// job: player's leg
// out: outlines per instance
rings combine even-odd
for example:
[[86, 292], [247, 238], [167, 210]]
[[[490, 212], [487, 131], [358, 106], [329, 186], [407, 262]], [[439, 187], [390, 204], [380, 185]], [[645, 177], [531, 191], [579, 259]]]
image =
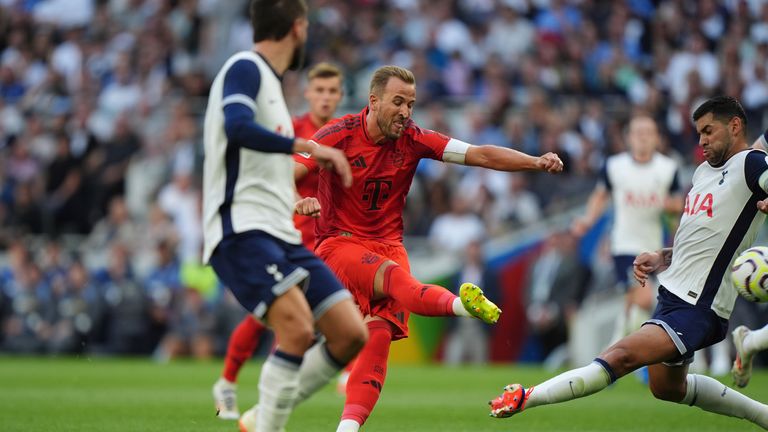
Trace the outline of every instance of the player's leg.
[[297, 403], [306, 399], [326, 384], [362, 349], [367, 339], [367, 330], [363, 322], [362, 316], [353, 301], [350, 292], [344, 288], [328, 267], [318, 258], [302, 247], [295, 247], [289, 254], [291, 260], [308, 271], [310, 275], [306, 289], [305, 296], [312, 311], [316, 329], [324, 336], [306, 352], [299, 374], [300, 388]]
[[244, 317], [244, 318], [233, 331], [229, 340], [224, 361], [224, 366], [221, 377], [232, 383], [236, 383], [240, 371], [245, 362], [249, 360], [257, 346], [262, 335], [267, 328], [251, 315]]
[[706, 411], [748, 420], [768, 430], [768, 406], [751, 399], [735, 390], [729, 388], [713, 378], [707, 376], [695, 374], [689, 374], [687, 365], [670, 366], [663, 364], [658, 364], [649, 367], [650, 388], [655, 397], [659, 399], [698, 407]]
[[305, 352], [314, 341], [314, 321], [312, 313], [303, 292], [297, 285], [306, 283], [309, 272], [289, 261], [287, 254], [293, 246], [260, 231], [252, 231], [225, 238], [219, 245], [210, 260], [213, 267], [223, 284], [231, 289], [238, 301], [258, 319], [267, 323], [274, 331], [279, 344], [264, 362], [259, 379], [259, 401], [257, 409], [246, 411], [240, 421], [241, 429], [250, 431], [256, 428], [254, 424], [247, 424], [245, 420], [256, 421], [259, 430], [279, 431], [287, 421], [298, 394], [299, 370]]
[[297, 403], [305, 400], [326, 384], [342, 370], [360, 351], [367, 341], [368, 333], [357, 308], [351, 299], [346, 298], [332, 307], [317, 321], [316, 327], [325, 337], [311, 347], [304, 356], [304, 360], [300, 372], [300, 388]]
[[336, 390], [337, 394], [342, 395], [346, 395], [346, 387], [349, 377], [354, 366], [356, 359], [351, 360], [340, 373], [337, 380]]
[[732, 333], [733, 339], [737, 354], [731, 371], [735, 385], [739, 387], [745, 387], [748, 383], [751, 377], [752, 367], [752, 359], [755, 354], [768, 348], [768, 326], [753, 331], [742, 325], [737, 327]]
[[[343, 284], [353, 291], [362, 291], [358, 294], [376, 299], [393, 298], [403, 305], [406, 310], [425, 316], [475, 316], [487, 322], [496, 322], [501, 311], [484, 296], [479, 288], [471, 284], [464, 284], [461, 299], [443, 287], [421, 283], [412, 276], [407, 267], [407, 255], [403, 246], [387, 247], [375, 242], [367, 242], [353, 238], [338, 237], [322, 242], [316, 250], [317, 254], [332, 268]], [[367, 305], [358, 302], [364, 315], [371, 313]]]
[[369, 339], [365, 346], [358, 356], [350, 373], [346, 388], [346, 398], [344, 408], [337, 432], [357, 432], [370, 415], [380, 396], [386, 376], [388, 356], [393, 334], [392, 324], [378, 317], [368, 317], [367, 324], [369, 335]]
[[381, 263], [376, 273], [374, 284], [374, 298], [392, 297], [413, 313], [426, 316], [473, 316], [487, 323], [494, 323], [498, 320], [501, 310], [484, 296], [480, 288], [472, 284], [463, 284], [460, 290], [460, 297], [445, 288], [437, 285], [423, 284], [415, 278], [405, 269], [393, 261], [388, 260]]
[[228, 344], [221, 377], [214, 383], [212, 390], [219, 418], [226, 420], [236, 420], [240, 416], [237, 402], [236, 383], [239, 372], [242, 366], [252, 355], [266, 327], [256, 319], [249, 315], [242, 320], [231, 334]]
[[676, 346], [664, 329], [655, 325], [646, 325], [610, 347], [596, 358], [594, 362], [584, 367], [566, 372], [536, 386], [527, 389], [518, 383], [506, 386], [503, 394], [491, 402], [491, 415], [495, 417], [508, 417], [528, 408], [537, 406], [563, 402], [593, 394], [605, 388], [615, 380], [643, 366], [658, 363], [680, 355]]
[[312, 313], [301, 290], [297, 287], [292, 287], [277, 298], [269, 308], [265, 317], [266, 321], [274, 331], [278, 344], [275, 350], [267, 357], [262, 368], [259, 383], [259, 400], [256, 412], [256, 422], [258, 430], [279, 431], [285, 424], [299, 396], [299, 386], [300, 370], [305, 353], [314, 340], [314, 330]]

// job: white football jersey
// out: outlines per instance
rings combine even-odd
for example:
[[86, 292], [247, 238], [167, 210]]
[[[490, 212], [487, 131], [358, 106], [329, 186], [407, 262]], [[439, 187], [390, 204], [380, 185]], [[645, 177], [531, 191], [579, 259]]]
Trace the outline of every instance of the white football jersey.
[[663, 246], [663, 233], [662, 218], [664, 203], [669, 194], [679, 191], [679, 183], [677, 179], [677, 163], [672, 159], [657, 152], [647, 163], [640, 163], [634, 160], [630, 153], [625, 152], [608, 158], [605, 169], [603, 181], [611, 193], [614, 211], [613, 227], [611, 233], [611, 250], [614, 255], [630, 255], [635, 256], [643, 252], [658, 250]]
[[[260, 230], [289, 243], [297, 244], [301, 242], [300, 234], [294, 226], [292, 218], [295, 199], [295, 185], [293, 175], [293, 160], [291, 154], [261, 152], [229, 145], [224, 127], [224, 107], [231, 103], [241, 103], [254, 110], [254, 121], [268, 130], [287, 137], [294, 137], [292, 121], [284, 99], [280, 79], [266, 62], [256, 52], [244, 51], [230, 57], [212, 83], [204, 122], [204, 148], [205, 154], [203, 184], [204, 242], [203, 260], [207, 263], [213, 251], [224, 236], [251, 230]], [[239, 60], [253, 61], [260, 71], [260, 87], [256, 98], [241, 94], [223, 96], [224, 78], [230, 67]]]
[[735, 258], [743, 251], [752, 245], [766, 216], [757, 210], [756, 203], [767, 196], [765, 192], [768, 179], [768, 158], [764, 152], [753, 150], [745, 150], [733, 156], [720, 167], [713, 167], [706, 162], [701, 164], [696, 170], [693, 177], [693, 185], [685, 200], [685, 208], [674, 241], [671, 265], [668, 269], [658, 275], [659, 282], [671, 292], [690, 304], [708, 306], [721, 317], [727, 319], [731, 314], [737, 294], [730, 280], [730, 268]]

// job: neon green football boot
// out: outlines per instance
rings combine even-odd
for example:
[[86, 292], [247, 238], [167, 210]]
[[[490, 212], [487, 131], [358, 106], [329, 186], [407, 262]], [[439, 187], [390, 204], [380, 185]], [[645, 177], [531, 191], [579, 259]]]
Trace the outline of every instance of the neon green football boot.
[[493, 324], [497, 322], [502, 311], [499, 307], [485, 297], [482, 290], [477, 286], [471, 283], [463, 283], [460, 288], [459, 295], [464, 308], [473, 316], [489, 324]]

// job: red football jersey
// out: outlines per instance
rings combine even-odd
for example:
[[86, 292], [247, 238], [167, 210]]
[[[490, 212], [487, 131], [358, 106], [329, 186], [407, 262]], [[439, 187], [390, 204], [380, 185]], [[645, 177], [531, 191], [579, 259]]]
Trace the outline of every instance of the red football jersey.
[[[314, 250], [315, 238], [315, 226], [316, 218], [306, 216], [294, 215], [294, 225], [301, 231], [303, 244], [310, 250]], [[303, 178], [296, 183], [297, 191], [301, 197], [315, 197], [317, 194], [318, 182], [318, 170], [313, 168]], [[323, 125], [317, 126], [311, 119], [309, 112], [302, 116], [293, 118], [293, 126], [295, 136], [308, 139]], [[293, 154], [294, 160], [298, 163], [305, 163], [308, 158], [301, 154]]]
[[418, 127], [412, 120], [407, 120], [401, 137], [395, 141], [385, 140], [377, 144], [371, 141], [366, 130], [367, 107], [361, 113], [344, 116], [333, 124], [326, 125], [311, 138], [321, 144], [337, 148], [345, 152], [352, 168], [353, 184], [349, 189], [342, 187], [339, 175], [325, 170], [320, 170], [318, 190], [318, 197], [323, 211], [317, 223], [316, 233], [318, 244], [326, 238], [341, 235], [350, 235], [374, 239], [388, 243], [402, 243], [403, 224], [402, 213], [406, 198], [420, 159], [426, 158], [442, 160], [444, 150], [450, 138], [442, 134]]

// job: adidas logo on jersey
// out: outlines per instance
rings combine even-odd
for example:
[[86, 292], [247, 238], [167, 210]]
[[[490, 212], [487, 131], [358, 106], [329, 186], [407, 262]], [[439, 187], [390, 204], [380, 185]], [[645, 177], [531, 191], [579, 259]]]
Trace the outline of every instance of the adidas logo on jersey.
[[351, 164], [351, 165], [359, 168], [367, 168], [367, 165], [363, 156], [358, 156]]

